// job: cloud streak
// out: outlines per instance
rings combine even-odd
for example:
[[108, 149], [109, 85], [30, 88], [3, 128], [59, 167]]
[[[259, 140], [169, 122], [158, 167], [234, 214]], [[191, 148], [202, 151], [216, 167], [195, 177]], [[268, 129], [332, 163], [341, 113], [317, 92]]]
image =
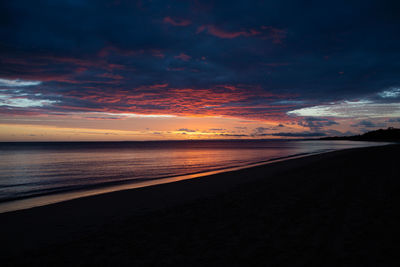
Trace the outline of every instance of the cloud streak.
[[10, 107], [23, 108], [40, 107], [49, 106], [57, 102], [57, 101], [48, 100], [44, 100], [32, 99], [21, 97], [15, 98], [5, 95], [0, 94], [0, 107], [3, 106]]
[[381, 97], [384, 98], [396, 98], [400, 97], [400, 88], [391, 88], [391, 89], [383, 91], [377, 94]]
[[173, 25], [174, 26], [187, 26], [191, 24], [191, 21], [186, 19], [180, 19], [176, 18], [174, 19], [168, 16], [163, 19], [163, 21], [164, 23]]
[[0, 87], [20, 87], [33, 86], [40, 85], [41, 83], [41, 81], [33, 81], [17, 79], [10, 79], [0, 78]]
[[287, 112], [289, 116], [290, 115], [301, 116], [324, 117], [350, 118], [369, 117], [373, 118], [388, 117], [400, 117], [400, 103], [376, 103], [372, 101], [360, 100], [362, 101], [346, 101], [342, 102], [323, 105], [319, 105], [315, 106], [298, 109]]
[[231, 31], [225, 30], [215, 25], [209, 24], [211, 25], [202, 25], [198, 27], [196, 33], [198, 34], [204, 32], [216, 37], [224, 39], [232, 39], [240, 37], [259, 37], [262, 39], [270, 39], [276, 44], [281, 44], [284, 39], [285, 39], [287, 34], [286, 30], [275, 28], [271, 26], [262, 26], [258, 28], [246, 29], [247, 30]]
[[200, 33], [204, 31], [205, 31], [211, 35], [215, 36], [216, 37], [228, 39], [236, 38], [241, 36], [246, 37], [255, 36], [261, 34], [261, 32], [252, 29], [248, 31], [226, 31], [214, 25], [203, 25], [199, 27], [198, 26], [197, 33]]

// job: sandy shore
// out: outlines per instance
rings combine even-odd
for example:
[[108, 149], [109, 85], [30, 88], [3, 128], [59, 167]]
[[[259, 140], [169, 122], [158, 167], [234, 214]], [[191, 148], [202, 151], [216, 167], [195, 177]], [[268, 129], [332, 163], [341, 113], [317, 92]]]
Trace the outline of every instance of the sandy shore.
[[399, 266], [398, 245], [400, 234], [400, 145], [344, 150], [225, 173], [167, 184], [94, 196], [21, 211], [0, 214], [0, 233], [1, 239], [0, 258], [2, 266], [29, 265], [53, 266], [90, 265], [168, 266], [187, 265], [203, 266], [228, 264], [235, 265], [252, 265], [256, 263], [268, 266]]

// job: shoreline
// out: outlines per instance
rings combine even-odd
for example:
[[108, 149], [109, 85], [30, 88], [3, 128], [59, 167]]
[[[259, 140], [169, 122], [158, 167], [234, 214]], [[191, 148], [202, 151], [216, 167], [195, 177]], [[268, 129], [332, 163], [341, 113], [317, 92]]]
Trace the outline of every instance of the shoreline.
[[[0, 214], [10, 212], [54, 204], [81, 198], [127, 190], [131, 190], [146, 187], [169, 183], [172, 183], [184, 180], [200, 178], [227, 172], [231, 172], [241, 170], [288, 160], [300, 158], [327, 153], [355, 148], [346, 148], [344, 149], [332, 149], [316, 152], [294, 154], [277, 158], [273, 158], [266, 160], [228, 167], [224, 167], [192, 173], [140, 180], [114, 182], [69, 190], [63, 190], [55, 192], [5, 200], [0, 202]], [[384, 142], [380, 144], [376, 142], [370, 142], [375, 144], [373, 144], [363, 147], [369, 147], [390, 145], [392, 143]]]
[[90, 188], [86, 188], [82, 189], [63, 191], [41, 195], [28, 197], [23, 197], [19, 199], [14, 199], [2, 201], [0, 203], [0, 214], [10, 212], [34, 208], [82, 198], [121, 191], [128, 190], [176, 182], [184, 180], [200, 178], [222, 173], [231, 172], [284, 161], [294, 159], [316, 155], [327, 153], [340, 150], [330, 150], [326, 151], [309, 153], [301, 153], [278, 158], [273, 158], [268, 160], [245, 164], [245, 165], [222, 168], [181, 175], [156, 178], [139, 181], [123, 182], [115, 184], [94, 186]]
[[400, 204], [398, 170], [399, 144], [392, 145], [346, 149], [268, 164], [250, 168], [171, 183], [86, 197], [39, 207], [0, 214], [2, 241], [0, 247], [0, 259], [5, 266], [59, 265], [70, 266], [99, 264], [104, 265], [173, 265], [191, 263], [198, 266], [206, 264], [265, 263], [281, 266], [342, 266], [346, 263], [352, 266], [397, 266], [390, 263], [397, 259], [396, 240], [400, 219], [397, 215]]

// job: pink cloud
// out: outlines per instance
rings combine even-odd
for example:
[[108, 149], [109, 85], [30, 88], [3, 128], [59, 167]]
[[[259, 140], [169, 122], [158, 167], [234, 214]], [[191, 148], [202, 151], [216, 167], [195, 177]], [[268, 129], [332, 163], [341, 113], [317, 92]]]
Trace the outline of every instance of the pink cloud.
[[178, 56], [174, 56], [174, 58], [183, 60], [184, 61], [189, 61], [191, 58], [192, 57], [184, 53], [180, 53]]
[[159, 84], [149, 85], [148, 87], [152, 89], [160, 88], [164, 88], [168, 87], [168, 83], [162, 83], [164, 84]]
[[[276, 94], [264, 91], [261, 87], [248, 85], [236, 85], [230, 84], [213, 86], [206, 88], [180, 88], [170, 87], [168, 83], [158, 83], [140, 86], [132, 89], [111, 87], [109, 88], [105, 87], [101, 90], [96, 86], [86, 86], [84, 90], [71, 90], [64, 92], [59, 92], [58, 94], [70, 99], [78, 99], [81, 101], [72, 101], [56, 103], [50, 109], [46, 110], [47, 108], [23, 110], [19, 109], [5, 110], [0, 109], [0, 113], [7, 113], [18, 115], [22, 114], [35, 116], [43, 114], [51, 115], [56, 114], [73, 114], [76, 112], [93, 112], [112, 113], [108, 116], [113, 117], [112, 114], [130, 113], [148, 115], [168, 115], [198, 117], [213, 116], [222, 116], [264, 121], [269, 120], [285, 121], [288, 117], [285, 112], [294, 108], [294, 105], [288, 104], [277, 105], [275, 104], [258, 104], [254, 102], [255, 99], [262, 100], [267, 103], [274, 102], [278, 99], [289, 99], [296, 96], [288, 94]], [[96, 115], [92, 116], [88, 115], [90, 117], [97, 117]], [[86, 104], [91, 102], [91, 106]], [[100, 115], [98, 119], [102, 119]]]
[[131, 50], [123, 49], [113, 46], [106, 46], [101, 49], [97, 54], [98, 57], [103, 58], [107, 57], [111, 54], [127, 57], [132, 56], [136, 56], [145, 54], [149, 54], [155, 57], [162, 58], [166, 57], [165, 56], [160, 49], [145, 49]]
[[99, 84], [109, 84], [116, 83], [116, 81], [96, 81], [86, 75], [87, 71], [99, 72], [104, 74], [95, 74], [99, 77], [116, 79], [114, 80], [122, 79], [122, 76], [116, 75], [111, 76], [115, 70], [125, 69], [125, 66], [120, 64], [111, 63], [107, 60], [100, 58], [91, 58], [63, 57], [51, 55], [43, 55], [39, 56], [33, 56], [29, 59], [23, 58], [4, 58], [3, 61], [9, 64], [18, 66], [21, 72], [17, 74], [6, 75], [10, 78], [18, 79], [17, 78], [32, 80], [39, 80], [43, 82], [60, 82], [74, 84], [96, 83]]
[[80, 58], [68, 57], [58, 57], [52, 56], [48, 55], [50, 56], [42, 56], [38, 57], [38, 59], [45, 60], [49, 61], [50, 63], [59, 64], [69, 64], [74, 65], [79, 67], [104, 69], [108, 71], [111, 71], [115, 69], [124, 69], [124, 65], [118, 64], [109, 63], [105, 60], [101, 59]]
[[170, 24], [174, 26], [187, 26], [191, 24], [191, 21], [186, 19], [180, 19], [176, 18], [174, 19], [168, 16], [163, 19], [164, 24], [165, 23]]
[[152, 56], [160, 58], [164, 58], [165, 56], [164, 52], [163, 54], [162, 51], [157, 49], [154, 49], [150, 51], [152, 55]]
[[[164, 114], [182, 116], [222, 116], [235, 117], [260, 120], [270, 120], [274, 118], [284, 119], [286, 111], [293, 107], [290, 105], [259, 105], [252, 102], [255, 98], [267, 100], [285, 99], [293, 97], [293, 95], [283, 94], [282, 95], [265, 92], [262, 88], [250, 86], [251, 90], [245, 85], [220, 85], [207, 88], [173, 88], [166, 84], [156, 84], [143, 86], [136, 88], [132, 91], [123, 89], [108, 91], [102, 91], [98, 90], [94, 87], [84, 91], [71, 91], [64, 93], [65, 96], [88, 101], [98, 104], [96, 108], [89, 108], [83, 107], [84, 111], [90, 111], [114, 113], [123, 113], [148, 114], [160, 115]], [[78, 110], [80, 107], [73, 107], [63, 106], [62, 110]]]
[[264, 30], [268, 30], [269, 32], [269, 36], [268, 34], [267, 38], [272, 39], [273, 43], [277, 44], [281, 44], [284, 38], [285, 40], [287, 33], [287, 31], [286, 30], [275, 28], [271, 26], [262, 26], [261, 29]]
[[113, 79], [119, 80], [124, 78], [121, 75], [109, 73], [104, 73], [97, 76], [99, 77]]
[[231, 39], [236, 38], [241, 36], [246, 37], [259, 36], [264, 39], [271, 39], [273, 43], [280, 44], [285, 39], [287, 34], [286, 30], [275, 28], [271, 26], [261, 26], [260, 29], [252, 29], [236, 31], [226, 31], [214, 25], [202, 25], [197, 28], [196, 33], [200, 33], [205, 31], [209, 34], [217, 37], [227, 39]]
[[261, 34], [261, 32], [256, 30], [252, 29], [248, 31], [243, 31], [229, 32], [221, 29], [213, 25], [203, 25], [199, 27], [198, 26], [197, 33], [199, 33], [205, 30], [210, 34], [217, 37], [222, 38], [230, 39], [235, 38], [241, 36], [250, 37], [248, 36], [253, 36]]
[[124, 56], [131, 56], [141, 54], [145, 53], [144, 52], [144, 50], [127, 50], [123, 49], [113, 46], [105, 46], [107, 47], [103, 47], [98, 53], [98, 56], [102, 58], [106, 57], [113, 53], [116, 54]]

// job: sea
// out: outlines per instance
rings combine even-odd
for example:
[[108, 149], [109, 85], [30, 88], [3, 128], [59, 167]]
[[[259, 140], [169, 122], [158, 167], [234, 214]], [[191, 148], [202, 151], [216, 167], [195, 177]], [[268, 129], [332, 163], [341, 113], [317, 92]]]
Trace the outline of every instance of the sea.
[[108, 187], [123, 189], [128, 185], [154, 184], [168, 182], [168, 178], [184, 177], [181, 179], [200, 177], [205, 174], [214, 173], [265, 163], [313, 154], [351, 148], [381, 145], [381, 143], [352, 141], [292, 140], [251, 140], [191, 141], [155, 141], [133, 142], [42, 142], [0, 143], [0, 203], [48, 195], [89, 190], [95, 194], [97, 188], [100, 193]]

